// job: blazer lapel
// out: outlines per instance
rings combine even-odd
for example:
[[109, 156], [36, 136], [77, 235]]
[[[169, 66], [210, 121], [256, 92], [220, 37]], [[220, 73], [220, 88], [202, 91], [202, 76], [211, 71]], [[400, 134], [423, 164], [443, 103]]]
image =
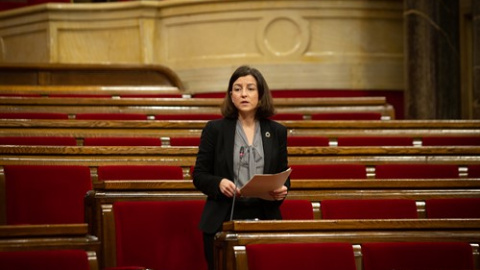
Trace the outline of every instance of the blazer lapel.
[[232, 180], [233, 181], [234, 174], [233, 165], [233, 157], [234, 143], [236, 128], [236, 119], [228, 119], [226, 118], [224, 123], [225, 123], [224, 131], [225, 131], [224, 145], [224, 149], [225, 151], [227, 164], [228, 168], [227, 168], [229, 173]]
[[273, 153], [272, 149], [273, 145], [272, 140], [272, 131], [270, 126], [267, 121], [260, 121], [261, 133], [263, 146], [264, 154], [264, 173], [269, 173], [271, 169], [272, 158], [271, 154]]

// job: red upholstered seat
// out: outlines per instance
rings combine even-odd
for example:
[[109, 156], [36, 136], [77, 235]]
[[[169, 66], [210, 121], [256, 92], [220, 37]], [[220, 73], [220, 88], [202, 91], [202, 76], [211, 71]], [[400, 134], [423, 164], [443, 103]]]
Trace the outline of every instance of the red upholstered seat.
[[5, 173], [6, 201], [6, 216], [7, 224], [61, 224], [84, 223], [84, 198], [87, 192], [92, 189], [92, 185], [90, 175], [90, 169], [86, 166], [66, 166], [44, 165], [4, 165]]
[[356, 270], [354, 252], [351, 243], [272, 243], [270, 244], [252, 244], [246, 245], [246, 250], [249, 270], [263, 270], [267, 269], [284, 270], [291, 270], [295, 269], [308, 270], [339, 270]]
[[75, 119], [82, 120], [147, 120], [147, 115], [143, 114], [138, 114], [118, 113], [83, 113], [79, 114], [76, 114], [76, 115]]
[[140, 137], [89, 137], [84, 139], [84, 146], [162, 146], [161, 138]]
[[30, 269], [41, 270], [90, 270], [88, 258], [86, 251], [82, 250], [29, 250], [27, 251], [4, 251], [0, 252], [0, 265], [2, 269], [15, 270], [26, 270]]
[[469, 165], [468, 168], [468, 177], [473, 178], [479, 178], [480, 176], [480, 165], [476, 164], [478, 165]]
[[296, 120], [302, 120], [304, 119], [304, 115], [300, 113], [277, 113], [271, 117], [271, 119], [279, 121]]
[[472, 252], [472, 248], [469, 243], [457, 242], [394, 242], [390, 243], [366, 243], [362, 244], [363, 266], [363, 270], [386, 270], [397, 269], [420, 270], [427, 270], [431, 269], [440, 270], [461, 270], [474, 269], [474, 264]]
[[425, 206], [426, 214], [427, 218], [480, 218], [480, 198], [444, 198], [440, 199], [427, 199], [425, 202]]
[[160, 115], [155, 115], [155, 120], [211, 120], [223, 118], [221, 114], [162, 114]]
[[328, 137], [314, 136], [290, 136], [288, 137], [287, 138], [287, 145], [290, 146], [298, 146], [296, 147], [305, 146], [329, 146], [329, 139]]
[[337, 145], [340, 146], [413, 146], [413, 138], [409, 137], [396, 137], [373, 136], [364, 137], [337, 137]]
[[116, 238], [116, 266], [141, 266], [152, 269], [201, 270], [207, 269], [203, 248], [203, 236], [198, 226], [205, 202], [197, 200], [189, 201], [127, 201], [114, 203], [113, 208]]
[[283, 220], [303, 220], [314, 219], [313, 207], [311, 201], [307, 200], [284, 200], [280, 207], [280, 209]]
[[122, 98], [182, 98], [182, 94], [168, 94], [164, 93], [166, 94], [145, 94], [141, 95], [137, 94], [125, 94], [119, 96]]
[[179, 180], [183, 179], [183, 173], [182, 168], [178, 166], [160, 165], [105, 165], [98, 167], [98, 178], [100, 181], [107, 180], [175, 180]]
[[112, 96], [110, 95], [103, 95], [85, 94], [51, 94], [47, 97], [54, 98], [112, 98]]
[[425, 146], [479, 146], [480, 144], [480, 136], [427, 136], [422, 138], [422, 145]]
[[322, 113], [312, 114], [311, 117], [312, 120], [381, 120], [381, 113], [369, 112], [353, 112], [349, 113]]
[[53, 137], [0, 137], [0, 145], [42, 145], [49, 146], [47, 145], [56, 146], [76, 146], [77, 144], [75, 137], [57, 137], [51, 136]]
[[305, 165], [291, 165], [292, 173], [291, 171], [290, 178], [291, 180], [302, 179], [367, 179], [366, 169], [365, 165], [359, 164], [307, 164]]
[[194, 93], [192, 97], [197, 98], [224, 98], [226, 94], [224, 93], [226, 92], [208, 92], [204, 93]]
[[47, 113], [33, 112], [31, 113], [0, 113], [0, 119], [68, 119], [68, 114], [58, 113]]
[[321, 201], [320, 206], [323, 219], [393, 219], [414, 218], [418, 218], [416, 203], [414, 200], [404, 199], [380, 199], [350, 200], [346, 199], [344, 200], [325, 200]]
[[396, 178], [400, 179], [411, 178], [459, 178], [458, 166], [453, 164], [381, 164], [376, 166], [375, 170], [376, 178], [381, 179], [391, 179]]
[[200, 142], [200, 137], [171, 137], [170, 140], [170, 145], [173, 146], [199, 146]]

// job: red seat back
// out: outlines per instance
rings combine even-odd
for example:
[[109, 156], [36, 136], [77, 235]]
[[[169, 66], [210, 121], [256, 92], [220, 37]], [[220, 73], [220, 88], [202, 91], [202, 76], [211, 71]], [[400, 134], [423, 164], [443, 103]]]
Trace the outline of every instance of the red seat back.
[[413, 146], [413, 138], [409, 137], [392, 137], [380, 136], [350, 137], [344, 136], [346, 137], [339, 137], [337, 140], [337, 145], [340, 146]]
[[444, 198], [440, 199], [427, 199], [425, 202], [425, 206], [426, 214], [427, 218], [480, 218], [480, 198]]
[[427, 136], [422, 138], [422, 145], [425, 146], [479, 146], [480, 144], [480, 136]]
[[287, 139], [287, 145], [290, 146], [294, 146], [298, 147], [305, 146], [325, 146], [323, 147], [329, 146], [329, 139], [328, 137], [314, 136], [288, 136]]
[[284, 200], [280, 207], [280, 209], [283, 220], [305, 220], [314, 219], [313, 207], [311, 201], [307, 200]]
[[291, 180], [302, 179], [366, 179], [367, 177], [366, 169], [365, 165], [359, 164], [308, 164], [306, 165], [291, 165], [292, 171], [290, 175]]
[[397, 219], [418, 218], [416, 203], [414, 200], [404, 199], [380, 199], [350, 200], [347, 199], [343, 200], [322, 200], [320, 206], [323, 219]]
[[381, 179], [391, 179], [396, 178], [400, 179], [413, 178], [459, 178], [458, 166], [453, 164], [381, 164], [376, 166], [375, 171], [376, 178]]
[[205, 201], [192, 201], [127, 201], [114, 203], [113, 210], [115, 222], [116, 244], [116, 266], [141, 266], [152, 269], [166, 269], [189, 270], [194, 269], [203, 270], [207, 269], [203, 248], [203, 235], [198, 226]]
[[349, 113], [320, 113], [312, 114], [311, 117], [312, 120], [381, 120], [382, 115], [380, 114], [382, 113], [368, 112], [353, 112]]
[[469, 165], [468, 168], [468, 177], [473, 178], [480, 178], [480, 165], [478, 164], [476, 165]]
[[147, 120], [147, 115], [143, 114], [139, 114], [119, 113], [79, 113], [81, 114], [76, 114], [76, 115], [75, 119], [80, 120]]
[[90, 169], [86, 166], [67, 166], [45, 165], [5, 165], [6, 209], [6, 216], [7, 224], [59, 224], [84, 223], [84, 198], [87, 192], [92, 189], [92, 185], [90, 175]]
[[200, 142], [200, 137], [171, 137], [170, 140], [170, 146], [199, 146]]
[[453, 269], [460, 270], [474, 269], [472, 250], [471, 244], [460, 242], [400, 242], [390, 243], [366, 243], [362, 244], [363, 266], [364, 270], [406, 269], [413, 270], [435, 269], [438, 270], [451, 270]]
[[155, 120], [211, 120], [223, 118], [221, 114], [161, 114], [159, 115], [155, 115]]
[[33, 112], [31, 113], [0, 113], [0, 119], [68, 119], [68, 114], [58, 113], [47, 113]]
[[300, 269], [305, 270], [336, 270], [340, 269], [345, 270], [356, 270], [354, 253], [352, 245], [348, 243], [274, 243], [272, 244], [252, 244], [246, 245], [246, 250], [249, 270], [263, 270], [267, 269], [284, 270]]
[[77, 144], [75, 137], [58, 137], [52, 136], [50, 137], [0, 137], [0, 145], [42, 145], [49, 146], [47, 145], [54, 146], [76, 146]]
[[183, 171], [180, 166], [158, 165], [104, 165], [98, 167], [98, 178], [100, 181], [107, 180], [179, 180], [183, 179]]
[[0, 264], [2, 269], [15, 270], [25, 270], [29, 269], [42, 270], [90, 270], [90, 268], [87, 253], [83, 250], [29, 250], [27, 251], [6, 251], [0, 252]]
[[162, 144], [160, 138], [140, 137], [89, 137], [84, 139], [84, 146], [161, 146]]

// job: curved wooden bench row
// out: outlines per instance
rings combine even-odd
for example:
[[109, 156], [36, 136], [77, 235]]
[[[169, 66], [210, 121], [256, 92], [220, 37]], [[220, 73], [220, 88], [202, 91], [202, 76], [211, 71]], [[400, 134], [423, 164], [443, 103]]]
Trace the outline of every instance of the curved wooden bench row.
[[87, 251], [88, 260], [91, 270], [99, 269], [100, 258], [99, 258], [101, 243], [97, 237], [89, 234], [88, 228], [88, 224], [51, 224], [49, 225], [4, 225], [0, 226], [0, 252], [21, 251], [48, 250], [67, 250], [78, 249]]
[[221, 233], [218, 234], [215, 241], [216, 269], [233, 269], [242, 270], [247, 269], [246, 260], [245, 246], [249, 244], [268, 243], [311, 243], [334, 242], [346, 242], [357, 246], [363, 243], [374, 242], [464, 242], [471, 243], [475, 262], [475, 269], [479, 269], [478, 246], [480, 242], [480, 220], [476, 219], [454, 220], [429, 220], [325, 220], [303, 221], [240, 221], [226, 222]]
[[[52, 89], [59, 86], [123, 86], [127, 85], [172, 86], [180, 90], [184, 91], [184, 86], [177, 74], [169, 68], [161, 65], [131, 64], [79, 64], [57, 63], [44, 63], [40, 64], [4, 64], [0, 65], [0, 84], [7, 86], [23, 86], [31, 89], [43, 86]], [[23, 93], [18, 90], [17, 93]]]
[[[192, 121], [147, 121], [92, 120], [12, 120], [0, 119], [0, 136], [56, 136], [75, 137], [79, 139], [89, 137], [151, 137], [155, 138], [170, 137], [199, 137], [207, 121], [202, 120]], [[425, 136], [480, 136], [480, 121], [476, 120], [400, 120], [378, 121], [314, 121], [305, 120], [301, 121], [278, 121], [287, 127], [289, 136], [322, 136], [334, 139], [340, 136], [405, 136], [417, 138]]]
[[[113, 164], [122, 165], [126, 164], [135, 165], [158, 164], [175, 165], [189, 168], [194, 165], [198, 147], [165, 147], [143, 146], [106, 146], [98, 147], [76, 146], [7, 146], [0, 146], [0, 165], [17, 164], [37, 164], [80, 165], [95, 166]], [[480, 147], [444, 146], [440, 147], [289, 147], [289, 164], [347, 164], [345, 163], [372, 165], [390, 163], [415, 163], [450, 164], [464, 165], [480, 163]]]

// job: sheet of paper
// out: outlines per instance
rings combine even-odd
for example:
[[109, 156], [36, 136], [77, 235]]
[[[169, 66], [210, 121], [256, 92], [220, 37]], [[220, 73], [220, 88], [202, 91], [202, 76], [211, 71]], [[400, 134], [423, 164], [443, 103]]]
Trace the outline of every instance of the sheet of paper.
[[281, 173], [273, 174], [269, 174], [255, 175], [240, 189], [242, 197], [252, 197], [261, 198], [267, 200], [274, 200], [269, 194], [270, 191], [277, 189], [283, 186], [291, 172], [291, 168], [289, 168]]

